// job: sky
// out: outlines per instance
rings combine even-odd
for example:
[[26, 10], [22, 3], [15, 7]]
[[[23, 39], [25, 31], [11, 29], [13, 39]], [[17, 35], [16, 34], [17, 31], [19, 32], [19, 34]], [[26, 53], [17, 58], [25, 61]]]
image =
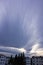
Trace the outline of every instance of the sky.
[[43, 0], [0, 0], [0, 53], [11, 55], [12, 54], [13, 55], [14, 53], [14, 55], [18, 53], [24, 52], [26, 56], [39, 55], [40, 56], [41, 55], [42, 57], [43, 53]]

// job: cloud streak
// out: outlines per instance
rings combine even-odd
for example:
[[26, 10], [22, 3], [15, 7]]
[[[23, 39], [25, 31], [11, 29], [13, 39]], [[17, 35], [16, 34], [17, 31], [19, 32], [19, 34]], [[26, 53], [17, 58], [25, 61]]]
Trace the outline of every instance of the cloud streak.
[[[11, 51], [12, 53], [15, 52], [16, 53], [16, 50], [17, 52], [24, 52], [29, 55], [31, 51], [33, 54], [34, 52], [39, 54], [40, 52], [39, 53], [34, 51], [36, 51], [38, 50], [39, 51], [40, 48], [40, 51], [42, 50], [43, 47], [43, 29], [42, 28], [43, 28], [43, 3], [42, 2], [43, 2], [43, 0], [40, 1], [40, 0], [37, 1], [37, 0], [35, 1], [35, 0], [32, 1], [32, 0], [25, 0], [23, 1], [23, 0], [21, 0], [20, 1], [18, 0], [16, 1], [16, 0], [7, 0], [7, 1], [6, 0], [0, 1], [0, 52], [2, 48], [2, 52], [3, 50], [8, 52], [8, 51]], [[5, 50], [6, 49], [6, 50]], [[13, 51], [12, 51], [13, 50]]]
[[22, 48], [10, 47], [0, 46], [0, 50], [2, 50], [7, 52], [11, 51], [9, 52], [14, 54], [15, 53], [24, 53], [22, 52], [26, 53], [26, 50], [23, 48]]

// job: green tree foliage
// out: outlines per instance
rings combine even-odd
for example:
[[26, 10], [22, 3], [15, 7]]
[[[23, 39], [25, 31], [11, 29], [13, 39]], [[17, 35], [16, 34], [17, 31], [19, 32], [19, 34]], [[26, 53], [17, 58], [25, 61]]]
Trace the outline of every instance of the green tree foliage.
[[8, 62], [8, 65], [13, 65], [13, 59], [12, 54]]
[[14, 58], [11, 56], [9, 61], [8, 62], [9, 65], [26, 65], [26, 62], [24, 53], [22, 53], [18, 55], [16, 54]]
[[14, 65], [17, 65], [18, 63], [18, 58], [16, 54], [14, 60]]

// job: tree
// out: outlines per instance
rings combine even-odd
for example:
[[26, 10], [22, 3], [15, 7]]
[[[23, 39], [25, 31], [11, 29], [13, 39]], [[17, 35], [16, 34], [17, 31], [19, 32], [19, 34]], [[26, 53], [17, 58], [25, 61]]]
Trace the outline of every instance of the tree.
[[26, 61], [24, 53], [20, 53], [19, 55], [16, 54], [14, 58], [11, 56], [8, 62], [9, 65], [26, 65]]
[[12, 54], [8, 62], [9, 65], [13, 65], [13, 59]]
[[14, 65], [17, 65], [18, 63], [18, 58], [16, 53], [14, 61]]
[[22, 53], [18, 55], [17, 60], [17, 65], [26, 65], [25, 57], [24, 53]]

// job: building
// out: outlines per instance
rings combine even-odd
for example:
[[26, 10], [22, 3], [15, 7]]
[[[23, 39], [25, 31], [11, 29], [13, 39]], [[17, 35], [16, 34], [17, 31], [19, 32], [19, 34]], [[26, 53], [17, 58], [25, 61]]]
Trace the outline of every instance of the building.
[[32, 65], [43, 65], [43, 56], [33, 56], [32, 59]]
[[[32, 56], [32, 58], [28, 57], [26, 57], [26, 65], [43, 65], [43, 56]], [[2, 54], [0, 54], [0, 65], [7, 65], [8, 63], [8, 59], [9, 61], [10, 57], [8, 57]]]
[[0, 65], [5, 65], [6, 60], [6, 56], [2, 54], [0, 54]]
[[8, 61], [10, 57], [5, 56], [4, 54], [0, 54], [0, 65], [7, 65], [8, 63]]
[[10, 58], [11, 57], [7, 57], [6, 55], [6, 58], [5, 65], [7, 65]]
[[26, 58], [26, 65], [31, 65], [31, 58], [27, 57]]

